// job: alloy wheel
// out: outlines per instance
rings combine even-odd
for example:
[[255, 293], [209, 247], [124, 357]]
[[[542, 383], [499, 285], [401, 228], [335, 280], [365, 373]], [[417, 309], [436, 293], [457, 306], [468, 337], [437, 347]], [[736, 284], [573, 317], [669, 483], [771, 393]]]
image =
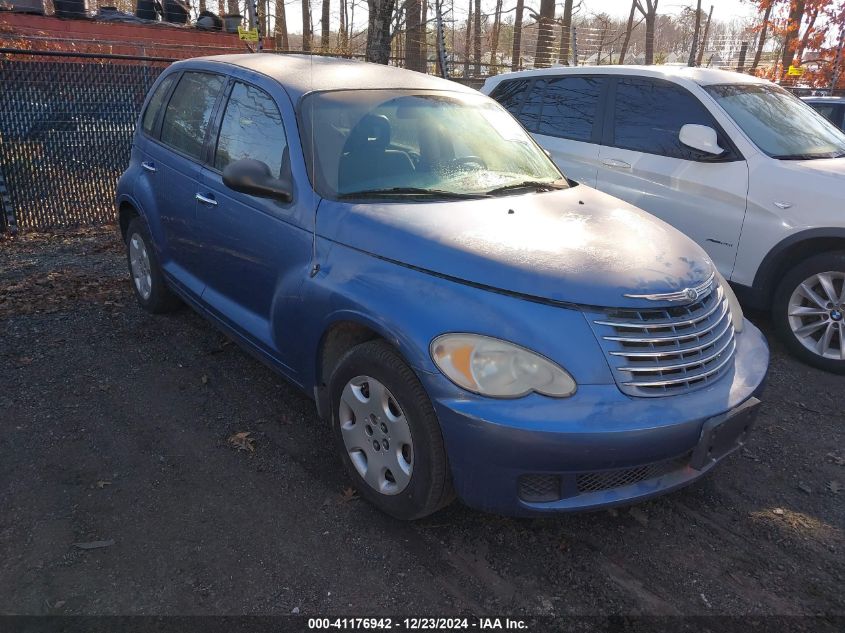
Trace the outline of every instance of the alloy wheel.
[[136, 288], [141, 297], [145, 300], [149, 300], [152, 290], [152, 280], [150, 262], [145, 242], [139, 234], [135, 233], [130, 237], [129, 244], [129, 258], [132, 277]]
[[845, 360], [845, 272], [829, 271], [815, 274], [806, 279], [795, 288], [788, 302], [788, 319], [792, 333], [801, 344], [813, 353], [828, 359], [840, 361]]

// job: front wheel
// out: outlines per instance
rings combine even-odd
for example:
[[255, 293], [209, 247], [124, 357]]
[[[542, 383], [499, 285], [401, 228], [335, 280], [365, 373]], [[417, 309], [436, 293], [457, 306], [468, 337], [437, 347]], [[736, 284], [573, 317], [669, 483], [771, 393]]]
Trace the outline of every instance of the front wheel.
[[810, 365], [835, 373], [845, 373], [845, 252], [840, 251], [819, 254], [800, 263], [785, 276], [776, 291], [773, 303], [773, 320], [780, 336], [792, 353]]
[[449, 503], [453, 497], [446, 454], [438, 421], [428, 396], [414, 373], [392, 347], [382, 341], [371, 341], [353, 348], [341, 360], [333, 372], [329, 384], [332, 412], [332, 426], [341, 458], [359, 493], [384, 512], [399, 519], [412, 520], [431, 514]]

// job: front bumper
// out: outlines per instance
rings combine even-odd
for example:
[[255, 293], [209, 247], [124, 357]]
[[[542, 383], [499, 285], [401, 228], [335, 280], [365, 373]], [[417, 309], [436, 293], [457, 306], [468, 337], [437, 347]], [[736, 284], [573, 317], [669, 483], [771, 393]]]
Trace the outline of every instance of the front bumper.
[[554, 399], [534, 394], [517, 400], [498, 400], [474, 396], [456, 388], [441, 374], [425, 374], [421, 377], [434, 403], [447, 448], [455, 489], [465, 504], [482, 510], [511, 515], [532, 515], [599, 508], [641, 500], [677, 489], [698, 479], [741, 444], [737, 444], [695, 469], [689, 464], [702, 436], [702, 429], [707, 421], [739, 408], [762, 390], [770, 357], [764, 336], [749, 322], [738, 337], [733, 369], [708, 387], [684, 394], [660, 398], [638, 398], [624, 395], [615, 384], [581, 385], [573, 398]]

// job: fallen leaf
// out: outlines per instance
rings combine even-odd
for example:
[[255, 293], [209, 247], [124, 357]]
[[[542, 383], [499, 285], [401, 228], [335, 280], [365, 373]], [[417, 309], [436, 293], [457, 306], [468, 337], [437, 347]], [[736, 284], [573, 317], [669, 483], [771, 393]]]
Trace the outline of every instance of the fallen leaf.
[[90, 542], [74, 543], [74, 546], [80, 549], [89, 550], [103, 548], [111, 546], [115, 544], [115, 540], [111, 539], [109, 540], [94, 541]]
[[780, 516], [783, 516], [785, 513], [784, 509], [780, 508], [775, 508], [772, 510], [773, 514]]
[[245, 432], [238, 432], [232, 435], [228, 438], [228, 442], [234, 446], [239, 450], [243, 450], [253, 452], [255, 451], [254, 442], [254, 438], [248, 437], [252, 434], [250, 430]]
[[812, 489], [806, 484], [802, 482], [799, 482], [797, 486], [799, 490], [803, 491], [807, 494], [812, 494]]
[[347, 502], [358, 499], [358, 494], [352, 487], [348, 487], [343, 490], [341, 496], [342, 502]]
[[836, 455], [833, 453], [828, 453], [827, 456], [828, 457], [837, 465], [841, 466], [845, 465], [845, 457], [840, 456]]
[[62, 600], [60, 600], [53, 604], [53, 608], [56, 609], [58, 609], [62, 607], [66, 604], [66, 601]]
[[843, 485], [836, 481], [830, 481], [827, 483], [827, 487], [833, 494], [837, 494], [843, 490]]
[[22, 365], [27, 365], [32, 363], [33, 359], [30, 357], [19, 357], [18, 362]]
[[102, 489], [106, 486], [108, 486], [112, 484], [112, 482], [107, 480], [100, 480], [96, 482], [96, 484], [97, 488]]
[[202, 375], [201, 380], [202, 384], [205, 385], [208, 383], [208, 379], [207, 375]]

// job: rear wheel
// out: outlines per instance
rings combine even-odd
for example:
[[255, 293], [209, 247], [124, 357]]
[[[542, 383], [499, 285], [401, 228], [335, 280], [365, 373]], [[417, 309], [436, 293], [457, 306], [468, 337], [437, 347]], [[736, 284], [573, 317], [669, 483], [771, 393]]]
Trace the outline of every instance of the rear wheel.
[[151, 313], [163, 313], [171, 311], [180, 305], [180, 301], [170, 290], [167, 286], [162, 272], [146, 225], [140, 217], [136, 217], [130, 222], [126, 234], [127, 260], [133, 289], [137, 299], [142, 308]]
[[809, 364], [834, 373], [845, 373], [845, 252], [830, 252], [820, 254], [801, 262], [784, 277], [775, 294], [773, 305], [773, 316], [775, 325], [781, 338], [795, 355]]
[[454, 496], [449, 477], [447, 459], [439, 424], [428, 396], [414, 373], [391, 346], [382, 341], [371, 341], [353, 348], [339, 362], [331, 377], [329, 387], [331, 399], [333, 431], [341, 458], [357, 489], [362, 496], [386, 513], [403, 520], [417, 519], [433, 513], [450, 502]]

